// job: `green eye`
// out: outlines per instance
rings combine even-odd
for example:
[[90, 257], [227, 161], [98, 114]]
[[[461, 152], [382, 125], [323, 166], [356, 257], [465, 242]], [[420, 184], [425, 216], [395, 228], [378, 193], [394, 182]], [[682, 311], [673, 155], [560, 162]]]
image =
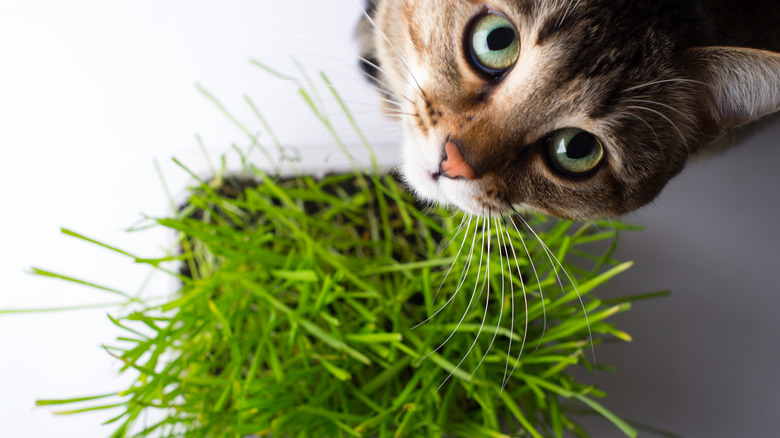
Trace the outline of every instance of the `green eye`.
[[577, 128], [564, 128], [551, 134], [548, 141], [548, 152], [551, 160], [555, 167], [564, 173], [576, 176], [583, 175], [595, 169], [604, 157], [604, 150], [602, 144], [595, 136], [588, 132]]
[[473, 62], [483, 71], [490, 74], [502, 73], [514, 65], [518, 58], [520, 49], [520, 43], [514, 27], [506, 18], [495, 14], [487, 14], [478, 18], [472, 26], [469, 37], [468, 45]]

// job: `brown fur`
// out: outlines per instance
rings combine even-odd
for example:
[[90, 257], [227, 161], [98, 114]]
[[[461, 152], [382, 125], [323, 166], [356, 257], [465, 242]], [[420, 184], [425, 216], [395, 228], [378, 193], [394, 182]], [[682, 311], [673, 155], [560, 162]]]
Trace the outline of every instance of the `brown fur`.
[[[412, 114], [402, 117], [406, 178], [419, 196], [481, 215], [499, 214], [514, 208], [529, 208], [560, 217], [583, 219], [623, 214], [649, 203], [693, 155], [706, 150], [728, 131], [780, 110], [780, 54], [771, 50], [780, 50], [780, 3], [775, 0], [734, 1], [652, 0], [373, 0], [359, 30], [366, 70], [376, 78], [376, 82], [398, 105], [387, 110]], [[488, 11], [501, 13], [513, 23], [519, 36], [521, 50], [518, 62], [500, 77], [489, 77], [473, 66], [463, 41], [474, 18]], [[551, 165], [543, 142], [551, 132], [570, 126], [592, 132], [605, 147], [605, 159], [595, 171], [579, 178], [561, 173]], [[435, 172], [446, 142], [454, 141], [478, 177], [470, 181], [442, 178]]]

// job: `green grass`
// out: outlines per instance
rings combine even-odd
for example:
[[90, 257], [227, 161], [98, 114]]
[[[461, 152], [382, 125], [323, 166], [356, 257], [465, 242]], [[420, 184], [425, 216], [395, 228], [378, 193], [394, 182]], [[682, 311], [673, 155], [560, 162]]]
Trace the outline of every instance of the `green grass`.
[[[109, 318], [124, 333], [104, 349], [121, 363], [121, 373], [134, 375], [135, 383], [121, 392], [63, 400], [40, 400], [39, 405], [64, 405], [64, 414], [106, 409], [117, 436], [266, 437], [485, 437], [526, 436], [535, 437], [588, 436], [574, 417], [583, 407], [608, 419], [626, 436], [635, 437], [637, 430], [601, 405], [602, 390], [575, 380], [572, 370], [607, 368], [593, 363], [594, 346], [606, 339], [631, 340], [610, 322], [611, 317], [630, 308], [631, 298], [602, 302], [590, 292], [631, 265], [613, 260], [618, 230], [630, 228], [615, 222], [581, 224], [534, 215], [485, 220], [419, 206], [392, 175], [362, 168], [353, 160], [355, 171], [317, 179], [310, 177], [279, 178], [250, 165], [247, 151], [236, 150], [246, 165], [238, 178], [222, 169], [212, 180], [196, 182], [183, 209], [153, 222], [177, 234], [180, 253], [152, 258], [139, 257], [66, 229], [66, 234], [130, 257], [131, 262], [147, 264], [179, 279], [181, 288], [162, 302], [149, 302], [71, 277], [36, 269], [35, 273], [98, 288], [127, 302]], [[343, 142], [310, 89], [298, 90], [343, 149]], [[348, 116], [346, 106], [323, 75], [325, 84]], [[255, 105], [247, 99], [262, 125], [268, 126]], [[254, 148], [261, 148], [256, 138], [243, 126]]]

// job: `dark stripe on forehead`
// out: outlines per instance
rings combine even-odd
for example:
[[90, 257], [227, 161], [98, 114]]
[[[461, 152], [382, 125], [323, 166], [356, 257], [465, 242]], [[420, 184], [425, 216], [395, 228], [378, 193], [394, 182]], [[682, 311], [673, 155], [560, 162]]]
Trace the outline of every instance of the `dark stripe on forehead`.
[[[589, 2], [581, 0], [568, 0], [563, 2], [555, 1], [557, 9], [547, 13], [546, 17], [537, 17], [537, 20], [544, 20], [537, 35], [536, 44], [540, 45], [559, 34], [567, 32], [576, 24], [581, 20], [581, 15], [579, 12], [587, 8]], [[549, 11], [549, 8], [539, 8], [537, 15], [542, 11]], [[616, 2], [619, 0], [610, 0]]]
[[571, 16], [565, 17], [567, 10], [560, 10], [555, 13], [545, 18], [545, 20], [540, 29], [537, 35], [536, 42], [537, 45], [542, 45], [549, 39], [568, 30], [572, 26]]
[[375, 14], [377, 6], [378, 0], [367, 0], [366, 3], [365, 10], [368, 15], [373, 18]]
[[533, 15], [538, 7], [538, 0], [517, 0], [513, 6], [514, 9], [521, 14], [526, 15]]

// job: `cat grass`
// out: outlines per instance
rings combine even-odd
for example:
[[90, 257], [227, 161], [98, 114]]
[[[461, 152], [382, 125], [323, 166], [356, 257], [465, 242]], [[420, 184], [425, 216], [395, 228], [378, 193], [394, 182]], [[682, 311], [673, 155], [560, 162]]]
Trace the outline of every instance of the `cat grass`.
[[[605, 393], [574, 378], [574, 371], [608, 369], [593, 357], [604, 340], [631, 340], [610, 321], [613, 316], [629, 309], [634, 297], [602, 302], [591, 291], [631, 266], [612, 259], [618, 232], [628, 227], [616, 222], [583, 224], [521, 214], [495, 219], [481, 219], [418, 204], [391, 173], [362, 169], [316, 178], [308, 176], [280, 177], [245, 162], [244, 171], [236, 175], [222, 169], [210, 180], [196, 180], [183, 207], [167, 217], [152, 219], [153, 225], [166, 228], [178, 237], [176, 253], [151, 258], [137, 256], [69, 229], [65, 234], [128, 256], [128, 263], [142, 263], [178, 279], [179, 290], [154, 300], [125, 296], [126, 302], [109, 313], [109, 321], [123, 333], [104, 348], [135, 381], [121, 392], [59, 400], [39, 400], [41, 406], [56, 405], [64, 415], [104, 409], [114, 437], [535, 437], [590, 436], [576, 421], [583, 409], [608, 419], [624, 436], [636, 437], [637, 429], [611, 412], [599, 401]], [[343, 143], [318, 100], [303, 86], [299, 92], [342, 147]], [[38, 269], [35, 273], [100, 288], [92, 283]], [[342, 100], [323, 75], [324, 83], [357, 129]], [[261, 124], [267, 125], [254, 104], [249, 101]]]

